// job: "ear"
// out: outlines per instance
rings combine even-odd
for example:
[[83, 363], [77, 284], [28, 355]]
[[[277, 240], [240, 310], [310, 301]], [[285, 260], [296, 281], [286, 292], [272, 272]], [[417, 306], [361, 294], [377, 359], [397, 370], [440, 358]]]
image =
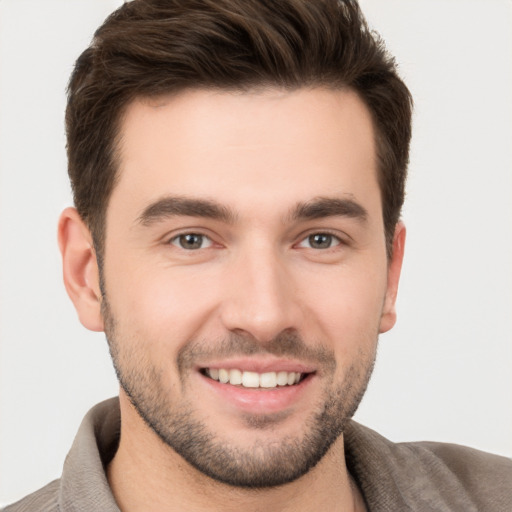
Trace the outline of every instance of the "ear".
[[396, 319], [396, 311], [395, 307], [404, 252], [406, 233], [405, 225], [401, 222], [396, 225], [393, 242], [393, 252], [390, 260], [388, 264], [387, 289], [381, 319], [379, 332], [382, 333], [389, 331], [395, 325]]
[[101, 293], [99, 283], [99, 271], [91, 234], [75, 208], [67, 208], [61, 214], [58, 226], [58, 240], [63, 262], [63, 277], [66, 290], [74, 305], [81, 323], [88, 329], [94, 331], [104, 331], [101, 310]]

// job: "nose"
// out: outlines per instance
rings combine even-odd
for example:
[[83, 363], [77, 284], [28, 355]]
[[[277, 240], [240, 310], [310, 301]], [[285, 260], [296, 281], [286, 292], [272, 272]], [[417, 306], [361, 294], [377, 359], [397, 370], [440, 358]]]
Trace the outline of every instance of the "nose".
[[286, 265], [285, 258], [281, 257], [269, 248], [260, 248], [260, 250], [252, 250], [238, 256], [229, 268], [223, 303], [221, 307], [221, 319], [225, 328], [232, 332], [249, 334], [261, 343], [270, 341], [283, 331], [291, 329], [298, 330], [300, 321], [302, 316], [300, 311], [298, 291], [294, 282], [292, 270]]

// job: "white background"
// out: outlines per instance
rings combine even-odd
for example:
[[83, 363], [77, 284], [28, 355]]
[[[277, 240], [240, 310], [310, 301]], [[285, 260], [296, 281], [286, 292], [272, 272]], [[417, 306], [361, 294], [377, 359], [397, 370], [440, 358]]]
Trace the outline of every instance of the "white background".
[[[356, 419], [394, 440], [444, 440], [512, 456], [512, 66], [512, 2], [503, 0], [366, 0], [361, 3], [372, 25], [383, 35], [416, 99], [415, 126], [405, 218], [408, 229], [408, 243], [398, 306], [399, 321], [392, 333], [382, 336], [376, 372]], [[0, 504], [12, 501], [60, 475], [62, 463], [83, 415], [93, 404], [116, 393], [117, 387], [103, 335], [88, 332], [81, 326], [61, 284], [60, 261], [56, 244], [56, 223], [60, 210], [71, 202], [66, 172], [64, 129], [65, 87], [75, 59], [88, 43], [95, 28], [120, 1], [109, 0], [0, 0]]]

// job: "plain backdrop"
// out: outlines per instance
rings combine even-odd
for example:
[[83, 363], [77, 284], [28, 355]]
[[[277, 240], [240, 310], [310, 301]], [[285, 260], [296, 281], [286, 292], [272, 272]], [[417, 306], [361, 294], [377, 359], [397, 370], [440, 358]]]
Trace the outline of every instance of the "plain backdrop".
[[[407, 201], [403, 215], [409, 231], [398, 307], [399, 319], [394, 331], [381, 337], [376, 371], [356, 418], [393, 440], [444, 440], [512, 456], [512, 65], [512, 2], [504, 0], [363, 0], [362, 5], [372, 26], [382, 34], [415, 98], [414, 130]], [[79, 323], [62, 284], [59, 256], [56, 243], [56, 224], [60, 211], [71, 202], [66, 170], [64, 127], [65, 87], [75, 59], [88, 44], [96, 27], [121, 2], [109, 0], [0, 0], [0, 503], [8, 503], [58, 477], [81, 418], [94, 403], [118, 393], [103, 334], [87, 332]]]

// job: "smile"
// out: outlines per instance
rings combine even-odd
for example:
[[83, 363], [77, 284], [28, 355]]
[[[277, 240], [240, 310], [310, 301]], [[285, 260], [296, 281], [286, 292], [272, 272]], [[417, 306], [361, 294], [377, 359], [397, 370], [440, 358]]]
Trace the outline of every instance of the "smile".
[[242, 371], [238, 369], [210, 368], [205, 368], [201, 372], [208, 377], [223, 384], [227, 384], [249, 388], [264, 388], [269, 389], [281, 386], [292, 386], [299, 383], [307, 374], [296, 372], [290, 372], [284, 371], [259, 373], [251, 371]]

